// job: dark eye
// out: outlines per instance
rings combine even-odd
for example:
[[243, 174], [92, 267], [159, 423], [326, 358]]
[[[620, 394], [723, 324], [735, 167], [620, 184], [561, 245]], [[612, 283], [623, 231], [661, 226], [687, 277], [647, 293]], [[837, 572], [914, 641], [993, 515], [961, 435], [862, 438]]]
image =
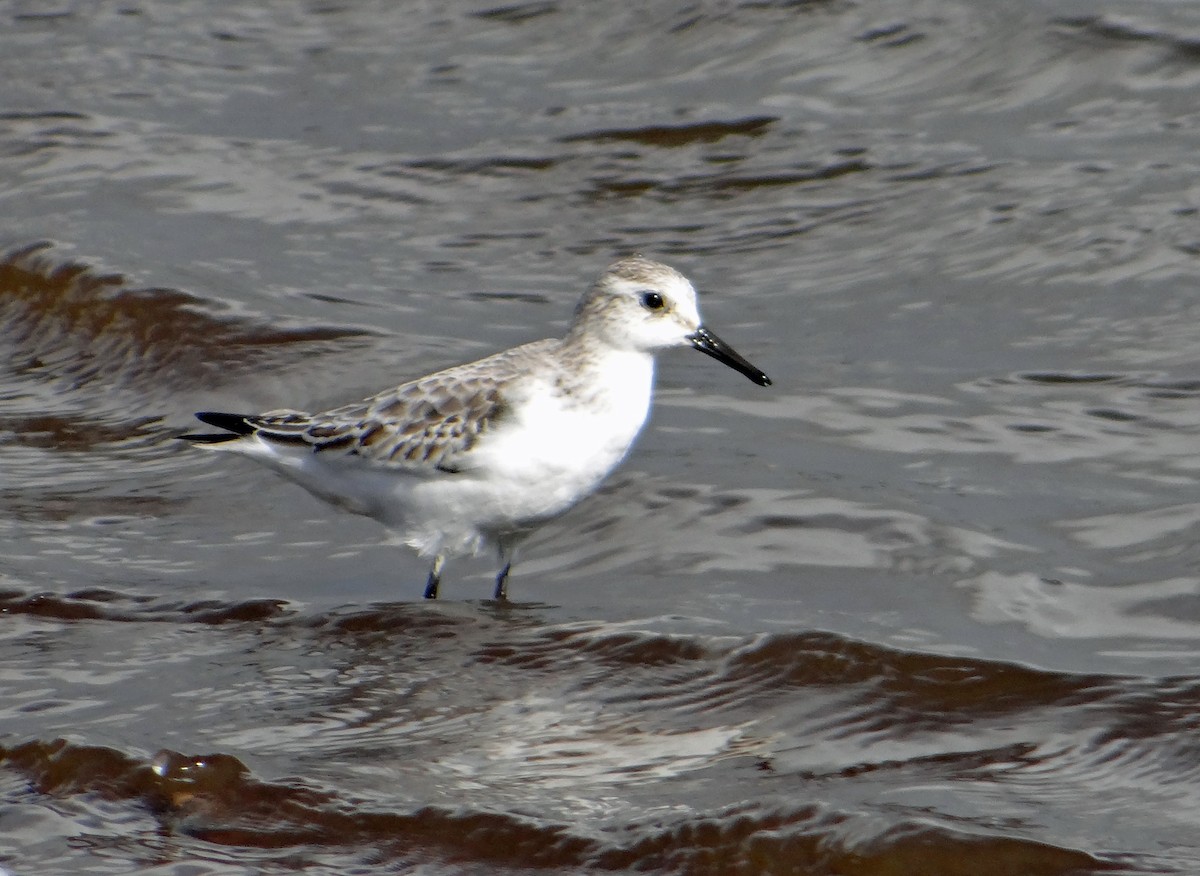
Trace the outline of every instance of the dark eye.
[[653, 291], [643, 291], [640, 295], [640, 303], [647, 309], [653, 311], [662, 309], [664, 305], [664, 300], [661, 294]]

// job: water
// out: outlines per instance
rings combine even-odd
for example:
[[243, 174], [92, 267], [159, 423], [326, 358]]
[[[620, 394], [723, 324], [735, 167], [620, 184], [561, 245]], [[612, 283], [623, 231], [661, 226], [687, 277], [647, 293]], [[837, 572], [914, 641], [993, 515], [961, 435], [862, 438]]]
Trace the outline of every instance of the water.
[[[340, 873], [1037, 874], [1198, 872], [1200, 595], [1196, 437], [1200, 431], [1199, 6], [1164, 2], [791, 2], [427, 4], [261, 2], [226, 8], [185, 0], [104, 5], [24, 0], [0, 9], [0, 454], [0, 867], [13, 874]], [[636, 249], [680, 267], [699, 285], [708, 322], [776, 381], [765, 391], [693, 352], [665, 356], [653, 424], [606, 490], [532, 538], [511, 580], [512, 605], [490, 603], [491, 558], [449, 565], [441, 603], [420, 601], [425, 565], [390, 545], [372, 521], [335, 514], [262, 468], [201, 454], [175, 441], [195, 410], [321, 406], [562, 329], [580, 290], [613, 258]]]

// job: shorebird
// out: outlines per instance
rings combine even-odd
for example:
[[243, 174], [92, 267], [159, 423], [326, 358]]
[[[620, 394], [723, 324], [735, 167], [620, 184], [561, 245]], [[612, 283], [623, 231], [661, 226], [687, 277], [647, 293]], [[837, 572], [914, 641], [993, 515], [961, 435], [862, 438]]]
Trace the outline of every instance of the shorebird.
[[582, 296], [564, 338], [536, 341], [403, 383], [366, 399], [316, 414], [282, 409], [259, 414], [197, 412], [199, 420], [225, 431], [180, 436], [202, 447], [242, 454], [264, 463], [332, 505], [376, 519], [432, 563], [423, 596], [437, 599], [446, 556], [477, 552], [487, 544], [498, 549], [502, 566], [495, 583], [494, 599], [507, 599], [507, 582], [517, 545], [534, 527], [561, 514], [594, 491], [627, 454], [647, 419], [652, 397], [656, 354], [673, 347], [692, 347], [728, 365], [762, 387], [771, 380], [701, 323], [694, 286], [677, 270], [637, 255], [614, 262]]

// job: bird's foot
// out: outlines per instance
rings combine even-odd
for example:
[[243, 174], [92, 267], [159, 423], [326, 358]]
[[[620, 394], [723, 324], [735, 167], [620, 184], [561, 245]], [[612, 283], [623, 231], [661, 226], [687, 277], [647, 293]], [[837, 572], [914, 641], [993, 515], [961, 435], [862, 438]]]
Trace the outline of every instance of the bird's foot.
[[511, 567], [511, 562], [508, 562], [497, 576], [493, 598], [498, 601], [507, 601], [507, 580]]
[[440, 555], [436, 557], [428, 577], [425, 589], [423, 594], [425, 599], [437, 599], [439, 594], [440, 579], [441, 573], [444, 563], [444, 557]]

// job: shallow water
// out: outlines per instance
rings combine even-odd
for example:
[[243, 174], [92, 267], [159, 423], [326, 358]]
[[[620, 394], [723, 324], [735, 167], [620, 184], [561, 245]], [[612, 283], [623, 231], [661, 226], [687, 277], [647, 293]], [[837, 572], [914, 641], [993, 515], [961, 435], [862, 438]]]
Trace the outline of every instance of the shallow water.
[[[1200, 5], [1160, 2], [708, 2], [623, 8], [585, 3], [464, 4], [139, 2], [102, 6], [17, 1], [0, 12], [0, 467], [0, 862], [9, 873], [667, 873], [956, 874], [1193, 873], [1200, 869], [1200, 569], [1196, 439], [1199, 429]], [[707, 323], [775, 379], [767, 391], [688, 351], [663, 358], [655, 417], [634, 454], [600, 494], [532, 538], [511, 580], [512, 605], [490, 603], [491, 558], [450, 564], [440, 603], [419, 600], [426, 569], [368, 521], [335, 514], [266, 471], [179, 445], [194, 410], [330, 405], [432, 369], [562, 330], [579, 290], [614, 257], [636, 249], [679, 266], [699, 285]]]

